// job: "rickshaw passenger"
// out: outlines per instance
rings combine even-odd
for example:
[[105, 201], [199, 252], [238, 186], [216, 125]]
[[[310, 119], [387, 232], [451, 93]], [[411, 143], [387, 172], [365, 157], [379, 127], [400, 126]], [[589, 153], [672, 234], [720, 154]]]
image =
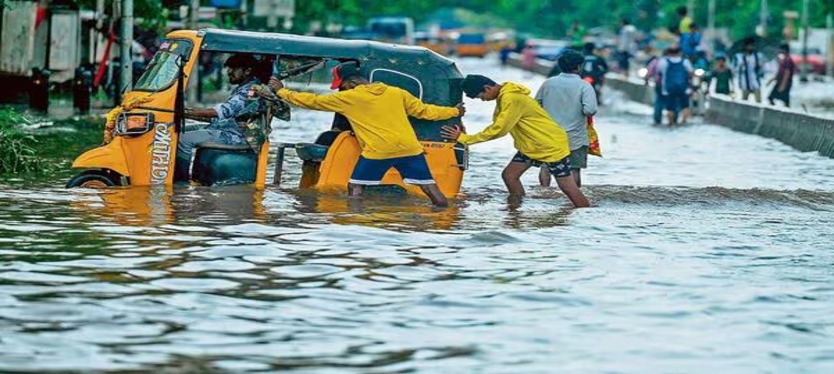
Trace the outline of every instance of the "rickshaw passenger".
[[447, 206], [448, 202], [437, 186], [427, 164], [423, 148], [406, 116], [430, 120], [441, 120], [462, 116], [465, 111], [462, 104], [452, 107], [445, 107], [426, 104], [402, 89], [380, 83], [370, 83], [364, 78], [357, 64], [353, 62], [345, 62], [334, 68], [331, 89], [341, 89], [338, 93], [327, 95], [318, 95], [287, 90], [278, 79], [271, 79], [270, 84], [281, 98], [294, 105], [308, 109], [335, 112], [344, 115], [350, 122], [362, 149], [362, 153], [352, 173], [348, 187], [350, 196], [360, 196], [365, 185], [379, 185], [386, 172], [393, 166], [399, 171], [405, 183], [417, 185], [428, 195], [434, 205]]
[[[174, 181], [179, 182], [190, 180], [190, 167], [193, 150], [198, 143], [211, 142], [233, 145], [248, 145], [246, 136], [235, 120], [246, 108], [252, 102], [247, 95], [253, 86], [261, 82], [256, 76], [259, 72], [259, 62], [252, 55], [244, 54], [235, 54], [227, 59], [224, 65], [227, 70], [229, 82], [238, 85], [225, 102], [218, 104], [212, 108], [198, 109], [186, 108], [184, 117], [194, 120], [210, 122], [205, 128], [186, 130], [181, 135], [178, 143]], [[258, 100], [261, 111], [265, 110], [263, 100]]]

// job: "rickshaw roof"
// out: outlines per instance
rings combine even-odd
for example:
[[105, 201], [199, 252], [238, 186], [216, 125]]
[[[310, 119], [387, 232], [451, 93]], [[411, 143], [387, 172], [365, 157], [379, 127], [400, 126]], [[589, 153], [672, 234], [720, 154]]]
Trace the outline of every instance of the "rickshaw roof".
[[455, 70], [453, 61], [423, 47], [399, 45], [363, 40], [350, 40], [288, 34], [215, 29], [210, 28], [199, 31], [204, 35], [201, 50], [207, 51], [281, 55], [343, 59], [361, 60], [365, 61], [379, 59], [409, 60], [407, 63], [429, 64], [449, 67]]

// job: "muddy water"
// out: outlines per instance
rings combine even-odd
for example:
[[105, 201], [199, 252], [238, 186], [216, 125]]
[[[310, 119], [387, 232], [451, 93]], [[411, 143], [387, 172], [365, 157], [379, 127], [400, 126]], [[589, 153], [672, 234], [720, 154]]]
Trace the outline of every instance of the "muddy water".
[[[574, 211], [554, 189], [535, 188], [535, 174], [524, 177], [530, 196], [519, 204], [507, 202], [499, 172], [514, 153], [509, 139], [474, 146], [462, 197], [446, 210], [433, 210], [422, 199], [375, 198], [351, 205], [344, 197], [295, 191], [298, 163], [289, 162], [286, 187], [257, 192], [245, 187], [164, 189], [68, 190], [47, 185], [0, 187], [0, 371], [170, 370], [176, 372], [294, 371], [299, 372], [481, 372], [485, 373], [614, 372], [828, 372], [834, 369], [834, 251], [834, 160], [796, 151], [773, 141], [698, 123], [674, 129], [649, 126], [648, 109], [610, 96], [598, 122], [605, 159], [593, 159], [584, 177], [586, 191], [598, 207]], [[278, 126], [273, 141], [310, 141], [331, 122], [327, 114], [297, 111], [293, 123]], [[493, 61], [463, 60], [462, 69], [538, 87], [542, 79], [494, 67]], [[491, 117], [492, 104], [468, 101], [467, 128], [481, 129]]]

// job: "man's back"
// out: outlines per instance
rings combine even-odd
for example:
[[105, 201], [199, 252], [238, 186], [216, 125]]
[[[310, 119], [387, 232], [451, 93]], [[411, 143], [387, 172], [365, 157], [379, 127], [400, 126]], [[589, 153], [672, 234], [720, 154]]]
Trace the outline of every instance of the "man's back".
[[597, 104], [596, 97], [593, 87], [588, 83], [582, 80], [577, 74], [564, 73], [558, 76], [548, 79], [544, 82], [536, 95], [536, 99], [548, 113], [552, 119], [568, 133], [571, 151], [583, 146], [588, 146], [589, 142], [586, 121], [586, 117], [595, 115], [597, 111]]
[[282, 97], [293, 104], [311, 109], [337, 112], [348, 118], [363, 150], [363, 156], [369, 159], [382, 159], [413, 156], [422, 153], [423, 149], [409, 121], [408, 116], [431, 120], [441, 120], [458, 116], [458, 109], [424, 104], [405, 90], [380, 83], [372, 83], [360, 85], [352, 89], [329, 95], [317, 95], [306, 93], [294, 92], [284, 89], [279, 92]]

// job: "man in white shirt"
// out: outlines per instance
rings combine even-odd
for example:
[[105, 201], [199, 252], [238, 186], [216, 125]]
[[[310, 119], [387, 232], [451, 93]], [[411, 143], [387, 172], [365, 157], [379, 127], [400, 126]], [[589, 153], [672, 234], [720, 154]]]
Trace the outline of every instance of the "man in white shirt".
[[744, 42], [744, 53], [736, 53], [734, 65], [735, 75], [737, 78], [742, 100], [747, 100], [750, 95], [753, 94], [757, 103], [761, 103], [761, 83], [763, 58], [761, 54], [756, 51], [755, 39], [751, 38], [747, 38]]
[[[589, 144], [589, 137], [587, 127], [587, 117], [596, 115], [598, 103], [593, 87], [587, 82], [581, 79], [579, 73], [585, 57], [571, 49], [559, 56], [558, 63], [562, 73], [554, 77], [548, 78], [539, 89], [535, 98], [555, 122], [566, 131], [569, 139], [570, 151], [571, 173], [578, 187], [581, 184], [580, 170], [587, 167], [587, 159]], [[539, 176], [541, 186], [549, 186], [551, 178], [547, 167], [542, 167]]]

